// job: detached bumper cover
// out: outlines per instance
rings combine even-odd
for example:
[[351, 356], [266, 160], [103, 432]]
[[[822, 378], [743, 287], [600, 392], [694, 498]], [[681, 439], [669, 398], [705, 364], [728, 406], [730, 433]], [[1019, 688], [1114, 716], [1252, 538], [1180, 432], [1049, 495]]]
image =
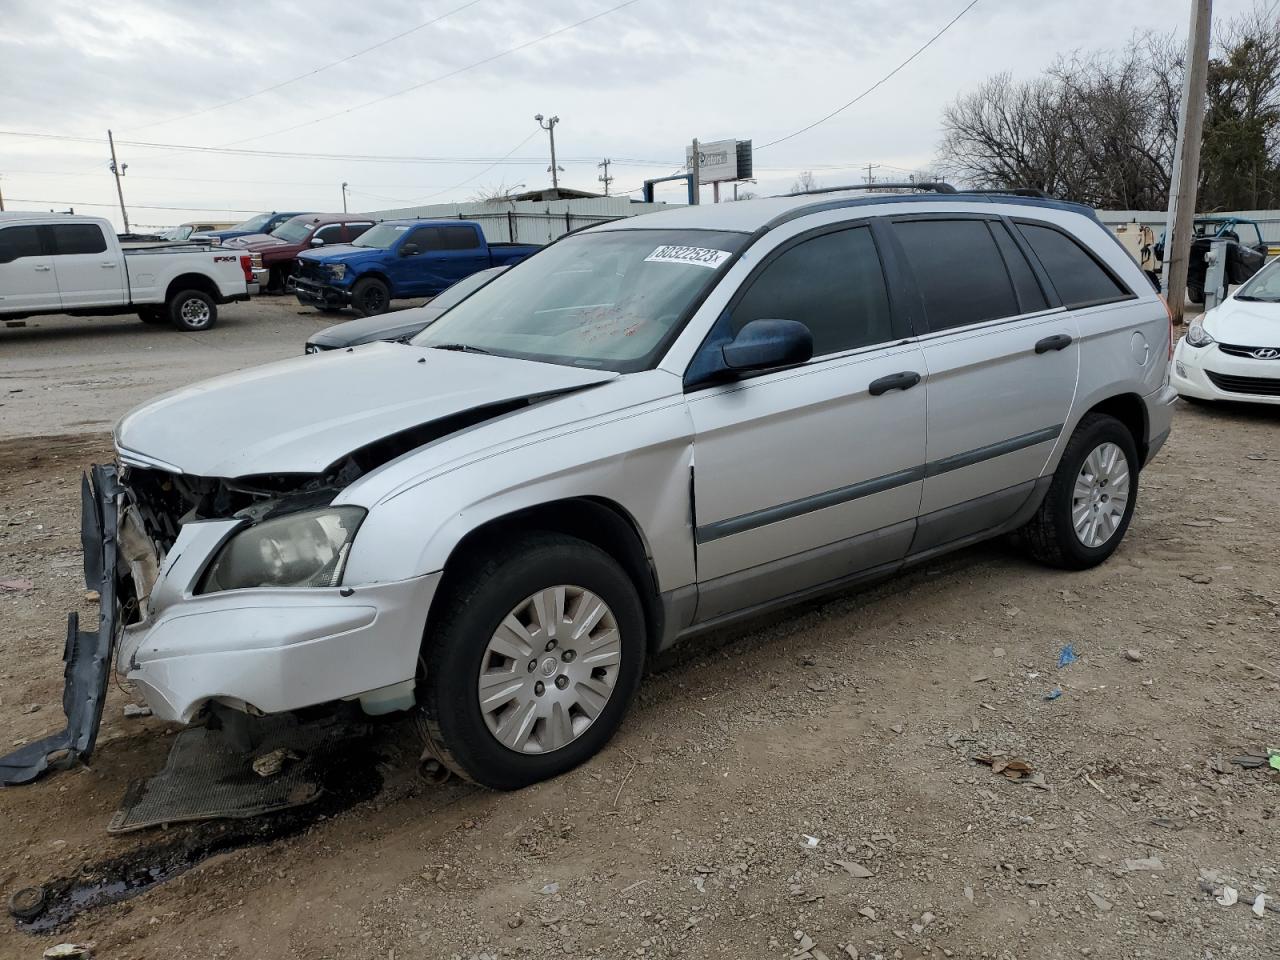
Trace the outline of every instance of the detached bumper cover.
[[298, 277], [295, 282], [295, 293], [299, 302], [305, 305], [317, 307], [338, 308], [350, 305], [351, 294], [350, 290]]
[[100, 617], [97, 631], [79, 631], [77, 613], [69, 614], [64, 659], [65, 688], [62, 701], [68, 724], [63, 731], [26, 745], [0, 759], [0, 785], [14, 785], [32, 782], [49, 770], [64, 768], [78, 760], [87, 761], [92, 754], [102, 715], [113, 652], [118, 634], [119, 608], [116, 589], [118, 496], [121, 492], [114, 466], [94, 466], [82, 482], [82, 539], [86, 587], [100, 594]]

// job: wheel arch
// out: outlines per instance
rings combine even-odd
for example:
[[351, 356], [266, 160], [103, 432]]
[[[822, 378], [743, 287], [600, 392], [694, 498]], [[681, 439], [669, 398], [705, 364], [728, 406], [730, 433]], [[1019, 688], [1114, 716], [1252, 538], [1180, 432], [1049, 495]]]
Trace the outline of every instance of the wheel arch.
[[[635, 587], [644, 611], [649, 652], [656, 651], [664, 628], [664, 611], [658, 590], [656, 570], [641, 528], [634, 518], [622, 505], [611, 499], [593, 496], [578, 496], [525, 507], [491, 519], [470, 531], [454, 545], [445, 563], [437, 596], [449, 590], [454, 579], [461, 575], [472, 558], [483, 556], [488, 545], [511, 537], [541, 532], [565, 534], [589, 542], [603, 550], [620, 564]], [[439, 604], [433, 603], [426, 627], [429, 636]]]
[[1129, 430], [1138, 451], [1140, 464], [1146, 462], [1149, 449], [1149, 420], [1145, 402], [1137, 393], [1127, 392], [1101, 399], [1081, 414], [1081, 420], [1090, 413], [1106, 414], [1118, 420]]
[[185, 273], [177, 276], [167, 286], [163, 303], [167, 304], [180, 291], [195, 289], [212, 297], [215, 303], [222, 299], [221, 293], [212, 278], [200, 273]]
[[354, 279], [351, 285], [351, 290], [354, 291], [354, 287], [361, 282], [367, 280], [376, 280], [384, 284], [388, 289], [392, 296], [394, 296], [394, 287], [391, 281], [387, 275], [379, 270], [375, 269], [360, 273]]

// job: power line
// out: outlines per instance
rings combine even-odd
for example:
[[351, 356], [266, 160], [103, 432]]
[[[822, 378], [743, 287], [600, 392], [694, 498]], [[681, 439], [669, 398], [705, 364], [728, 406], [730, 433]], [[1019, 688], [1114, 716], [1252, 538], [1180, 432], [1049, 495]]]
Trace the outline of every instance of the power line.
[[456, 76], [579, 27], [634, 4], [640, 0], [624, 0], [602, 11], [467, 65], [402, 89], [344, 109], [288, 127], [229, 142], [222, 146], [233, 146], [293, 131], [342, 116], [403, 95]]
[[[277, 159], [416, 164], [493, 164], [495, 157], [467, 157], [351, 154], [265, 150], [126, 140], [122, 139], [116, 144], [133, 148], [182, 151], [230, 156]], [[69, 135], [0, 130], [0, 136], [17, 138], [82, 143], [103, 146], [105, 142], [98, 138]], [[546, 158], [512, 158], [507, 155], [496, 160], [514, 165], [544, 163]], [[636, 165], [662, 167], [671, 166], [669, 161], [631, 159], [624, 162]], [[558, 158], [560, 163], [593, 164], [598, 163], [598, 156], [571, 158]]]
[[808, 131], [833, 118], [858, 102], [880, 87], [919, 56], [944, 34], [980, 1], [971, 0], [967, 5], [924, 44], [892, 70], [856, 97], [825, 116], [787, 135], [755, 147], [757, 151], [782, 143]]
[[[130, 203], [129, 208], [134, 209], [142, 209], [193, 212], [204, 212], [209, 211], [231, 213], [255, 213], [260, 212], [260, 208], [248, 209], [233, 209], [214, 206], [193, 207], [162, 206]], [[115, 202], [110, 203], [20, 198], [9, 197], [6, 202], [14, 202], [61, 206], [78, 207], [84, 206], [95, 207], [116, 207]]]
[[[417, 200], [409, 201], [408, 206], [417, 205], [442, 194], [451, 192], [464, 186], [483, 176], [501, 163], [505, 157], [466, 180]], [[539, 127], [513, 148], [506, 156], [508, 158], [542, 131]]]
[[222, 108], [240, 103], [318, 74], [333, 67], [350, 61], [428, 27], [483, 1], [481, 0], [470, 0], [468, 2], [421, 24], [341, 58], [330, 62], [307, 72], [279, 82], [245, 95], [178, 116], [155, 121], [128, 129], [141, 130], [203, 115]]

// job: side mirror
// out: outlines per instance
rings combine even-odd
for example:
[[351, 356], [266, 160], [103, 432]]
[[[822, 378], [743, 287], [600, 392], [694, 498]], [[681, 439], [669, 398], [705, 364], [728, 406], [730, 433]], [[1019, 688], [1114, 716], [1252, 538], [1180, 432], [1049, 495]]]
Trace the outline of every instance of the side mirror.
[[730, 370], [742, 372], [769, 369], [803, 363], [811, 359], [813, 352], [813, 341], [810, 329], [801, 322], [779, 319], [757, 319], [747, 323], [732, 341], [721, 347], [725, 364]]
[[418, 244], [410, 242], [411, 243], [406, 243], [399, 249], [399, 256], [406, 257], [416, 255], [420, 252], [420, 248]]
[[311, 239], [310, 244], [311, 247], [320, 247], [324, 245], [326, 241], [323, 238], [315, 237]]

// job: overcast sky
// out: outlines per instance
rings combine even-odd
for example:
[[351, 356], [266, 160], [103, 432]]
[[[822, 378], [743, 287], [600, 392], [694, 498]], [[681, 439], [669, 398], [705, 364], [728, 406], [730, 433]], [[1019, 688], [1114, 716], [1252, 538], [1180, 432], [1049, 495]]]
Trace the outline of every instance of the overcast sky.
[[[547, 141], [533, 115], [559, 115], [556, 140], [564, 185], [596, 191], [599, 159], [613, 157], [614, 192], [675, 171], [690, 139], [750, 138], [760, 145], [806, 126], [862, 92], [907, 58], [967, 5], [968, 0], [721, 0], [636, 0], [611, 12], [622, 0], [353, 0], [80, 3], [75, 0], [4, 0], [0, 45], [0, 130], [97, 139], [98, 143], [0, 136], [0, 183], [9, 209], [67, 208], [118, 218], [104, 135], [111, 126], [128, 171], [123, 186], [134, 224], [171, 224], [222, 211], [220, 219], [236, 220], [258, 210], [341, 210], [340, 182], [350, 182], [352, 210], [469, 199], [483, 188], [549, 185]], [[941, 108], [957, 94], [997, 71], [1032, 77], [1062, 53], [1120, 47], [1138, 29], [1186, 29], [1188, 0], [1124, 3], [1107, 0], [981, 0], [921, 56], [865, 99], [817, 128], [756, 154], [757, 192], [785, 190], [800, 170], [811, 169], [823, 185], [860, 181], [869, 162], [882, 178], [929, 166], [936, 156]], [[246, 150], [451, 159], [443, 163], [280, 158], [142, 147], [137, 141]], [[1214, 17], [1222, 21], [1248, 9], [1252, 0], [1217, 0]], [[598, 18], [536, 42], [537, 38], [603, 12]]]

